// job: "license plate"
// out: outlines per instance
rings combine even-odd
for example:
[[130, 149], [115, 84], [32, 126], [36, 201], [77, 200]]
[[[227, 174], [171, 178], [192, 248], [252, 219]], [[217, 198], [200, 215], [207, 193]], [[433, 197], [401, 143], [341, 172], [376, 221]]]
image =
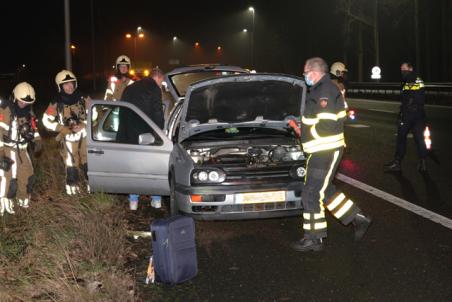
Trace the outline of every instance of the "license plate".
[[286, 192], [284, 191], [272, 191], [268, 192], [245, 193], [237, 194], [236, 197], [236, 203], [241, 203], [245, 204], [254, 203], [278, 202], [282, 202], [285, 201], [286, 197]]

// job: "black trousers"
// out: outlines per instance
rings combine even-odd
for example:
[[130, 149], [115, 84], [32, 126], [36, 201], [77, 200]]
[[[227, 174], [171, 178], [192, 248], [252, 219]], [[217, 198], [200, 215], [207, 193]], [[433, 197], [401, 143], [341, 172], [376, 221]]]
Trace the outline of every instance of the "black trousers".
[[400, 161], [404, 158], [406, 151], [407, 140], [407, 136], [410, 131], [413, 133], [414, 140], [417, 147], [418, 154], [421, 159], [426, 159], [428, 152], [425, 143], [423, 134], [425, 127], [425, 114], [422, 112], [417, 112], [407, 113], [402, 112], [400, 121], [399, 119], [396, 146], [396, 150], [395, 159]]
[[330, 212], [345, 225], [349, 224], [360, 210], [356, 205], [341, 192], [338, 192], [332, 182], [335, 175], [343, 153], [343, 148], [339, 149], [331, 150], [314, 153], [309, 155], [307, 163], [307, 173], [304, 188], [302, 192], [302, 201], [304, 209], [303, 216], [303, 223], [304, 237], [311, 239], [323, 238], [327, 236], [327, 223], [325, 217], [325, 208]]

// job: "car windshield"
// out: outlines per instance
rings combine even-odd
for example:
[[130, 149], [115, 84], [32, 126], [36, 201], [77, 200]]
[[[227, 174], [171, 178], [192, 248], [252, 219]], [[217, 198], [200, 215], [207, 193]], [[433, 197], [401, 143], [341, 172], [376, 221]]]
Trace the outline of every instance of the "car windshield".
[[265, 81], [242, 82], [232, 82], [220, 83], [199, 88], [193, 91], [189, 98], [186, 121], [194, 120], [200, 123], [214, 123], [218, 122], [235, 123], [252, 121], [262, 119], [267, 120], [280, 121], [284, 120], [287, 116], [299, 116], [303, 90], [302, 87], [287, 82], [274, 80], [263, 80]]
[[226, 70], [218, 70], [206, 71], [198, 71], [179, 74], [174, 75], [169, 78], [175, 88], [177, 93], [179, 97], [184, 97], [189, 85], [196, 82], [203, 80], [215, 78], [234, 74], [238, 74], [241, 72]]

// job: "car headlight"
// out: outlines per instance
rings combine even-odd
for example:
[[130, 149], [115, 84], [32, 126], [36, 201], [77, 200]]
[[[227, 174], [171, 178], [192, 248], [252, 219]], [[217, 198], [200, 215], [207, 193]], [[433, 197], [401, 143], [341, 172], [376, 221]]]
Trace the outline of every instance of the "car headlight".
[[299, 178], [303, 178], [306, 174], [306, 169], [303, 167], [298, 167], [296, 171], [297, 175]]
[[219, 169], [197, 169], [192, 172], [192, 176], [191, 179], [193, 184], [200, 184], [219, 183], [223, 182], [226, 178], [226, 176], [225, 172]]
[[200, 171], [197, 175], [198, 176], [198, 180], [202, 182], [204, 182], [208, 180], [208, 173], [204, 171]]
[[289, 173], [291, 177], [297, 179], [301, 179], [305, 177], [306, 175], [306, 169], [304, 166], [296, 165], [291, 168]]

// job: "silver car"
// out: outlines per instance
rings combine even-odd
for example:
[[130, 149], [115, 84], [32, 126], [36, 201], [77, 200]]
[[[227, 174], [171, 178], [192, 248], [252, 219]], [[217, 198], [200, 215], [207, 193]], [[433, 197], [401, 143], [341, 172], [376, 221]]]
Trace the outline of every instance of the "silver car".
[[99, 119], [90, 119], [88, 125], [88, 160], [89, 180], [92, 190], [117, 193], [157, 194], [170, 196], [170, 214], [182, 213], [201, 219], [239, 219], [288, 216], [301, 213], [301, 184], [305, 175], [305, 157], [298, 143], [287, 126], [288, 120], [299, 115], [305, 99], [306, 87], [302, 80], [293, 76], [274, 74], [247, 74], [240, 71], [231, 72], [197, 82], [186, 84], [188, 76], [183, 73], [168, 73], [167, 84], [176, 101], [162, 131], [137, 108], [129, 103], [97, 101], [91, 103], [89, 111], [105, 111], [112, 116], [119, 111], [127, 111], [149, 127], [141, 134], [136, 144], [123, 144], [110, 137], [99, 140], [98, 129], [110, 129], [113, 134], [121, 125], [120, 117], [117, 126], [108, 128], [101, 124], [109, 119], [107, 115]]

